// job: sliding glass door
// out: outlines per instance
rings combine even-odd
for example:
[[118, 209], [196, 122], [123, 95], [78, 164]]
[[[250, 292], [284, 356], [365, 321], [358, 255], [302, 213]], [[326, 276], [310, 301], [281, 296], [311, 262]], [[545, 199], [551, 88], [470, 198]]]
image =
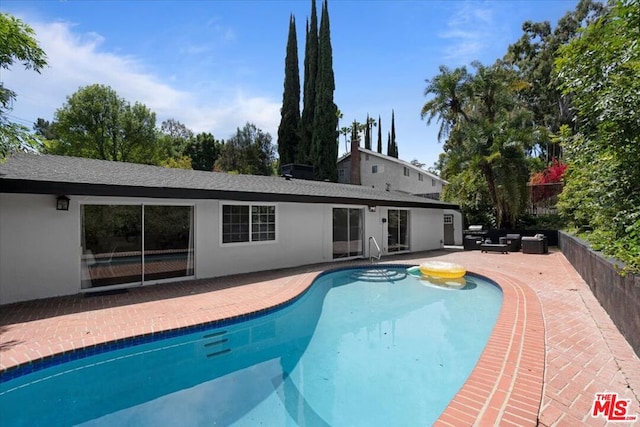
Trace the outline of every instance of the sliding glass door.
[[83, 205], [81, 210], [82, 268], [82, 289], [123, 284], [133, 284], [153, 280], [190, 276], [194, 275], [193, 250], [193, 206], [116, 205]]
[[362, 209], [352, 208], [333, 208], [333, 259], [362, 256], [363, 252], [363, 244], [362, 240], [363, 232], [363, 213]]
[[406, 251], [410, 249], [409, 244], [409, 212], [406, 210], [395, 210], [389, 209], [388, 214], [388, 226], [387, 228], [388, 240], [387, 244], [388, 252], [393, 252]]
[[187, 276], [193, 276], [193, 206], [152, 206], [146, 205], [144, 209], [144, 277], [145, 281]]

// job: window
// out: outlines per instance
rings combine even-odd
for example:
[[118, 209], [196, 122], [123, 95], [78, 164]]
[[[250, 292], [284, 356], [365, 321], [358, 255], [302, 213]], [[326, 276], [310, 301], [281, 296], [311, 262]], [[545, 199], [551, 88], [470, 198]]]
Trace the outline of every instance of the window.
[[368, 161], [369, 159], [369, 154], [366, 154], [365, 156], [365, 160]]
[[345, 174], [345, 173], [344, 169], [339, 169], [338, 171], [338, 175], [339, 179], [343, 179]]
[[435, 187], [436, 185], [436, 180], [434, 179], [432, 179], [432, 186]]
[[257, 241], [271, 241], [275, 240], [275, 206], [249, 205], [223, 205], [222, 212], [222, 243], [256, 242]]
[[423, 177], [424, 178], [422, 174], [420, 172], [418, 175], [418, 179], [419, 181], [423, 181]]
[[270, 241], [275, 240], [275, 206], [252, 206], [251, 211], [252, 236], [251, 241]]
[[372, 174], [378, 173], [378, 165], [372, 165]]
[[407, 167], [402, 168], [404, 169], [404, 176], [409, 177], [410, 175], [410, 169]]
[[447, 214], [445, 214], [444, 217], [444, 224], [453, 224], [453, 215]]

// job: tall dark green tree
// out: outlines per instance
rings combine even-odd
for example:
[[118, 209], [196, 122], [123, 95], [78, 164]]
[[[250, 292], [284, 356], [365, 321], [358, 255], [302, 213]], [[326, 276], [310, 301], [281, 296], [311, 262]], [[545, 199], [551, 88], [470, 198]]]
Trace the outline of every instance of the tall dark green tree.
[[378, 124], [378, 129], [377, 148], [377, 152], [381, 154], [382, 154], [382, 138], [381, 119], [379, 115]]
[[300, 86], [298, 60], [297, 40], [295, 22], [295, 17], [291, 15], [290, 20], [285, 62], [285, 77], [284, 81], [283, 102], [281, 110], [281, 119], [278, 131], [278, 152], [281, 165], [295, 162], [297, 158], [297, 151], [299, 147], [300, 137], [299, 131], [300, 121]]
[[387, 155], [390, 157], [393, 151], [393, 150], [391, 142], [391, 134], [392, 133], [388, 132], [387, 147]]
[[318, 71], [316, 85], [316, 98], [313, 125], [312, 150], [315, 169], [317, 178], [322, 180], [337, 181], [338, 132], [337, 130], [338, 122], [337, 107], [334, 102], [335, 83], [332, 62], [332, 49], [330, 35], [330, 26], [327, 0], [323, 4], [319, 33], [318, 54]]
[[398, 148], [396, 140], [395, 127], [395, 115], [393, 109], [392, 112], [391, 132], [390, 137], [390, 143], [387, 150], [387, 155], [393, 157], [398, 158]]
[[371, 150], [371, 135], [369, 121], [370, 119], [368, 113], [365, 124], [365, 125], [364, 148], [370, 150]]
[[311, 157], [311, 152], [313, 133], [313, 125], [315, 112], [316, 84], [318, 69], [318, 29], [316, 7], [316, 1], [312, 0], [311, 16], [306, 26], [305, 54], [304, 63], [304, 80], [303, 103], [303, 109], [299, 125], [299, 131], [300, 139], [297, 152], [296, 162], [303, 164], [313, 164]]

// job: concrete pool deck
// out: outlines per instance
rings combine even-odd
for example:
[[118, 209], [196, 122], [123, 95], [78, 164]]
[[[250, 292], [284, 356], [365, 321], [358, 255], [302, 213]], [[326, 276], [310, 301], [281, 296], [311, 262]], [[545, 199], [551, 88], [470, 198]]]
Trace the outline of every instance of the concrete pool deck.
[[[382, 258], [384, 263], [417, 264], [427, 259], [452, 261], [465, 265], [468, 270], [490, 277], [504, 289], [504, 301], [499, 318], [490, 340], [473, 373], [438, 421], [437, 425], [516, 425], [567, 426], [640, 425], [640, 361], [586, 285], [561, 252], [555, 250], [545, 255], [488, 253], [442, 250]], [[125, 293], [95, 296], [78, 295], [0, 306], [0, 371], [80, 348], [141, 335], [206, 323], [264, 309], [287, 301], [304, 291], [322, 270], [366, 264], [366, 260], [323, 264], [222, 278], [188, 281], [130, 289]], [[618, 393], [618, 399], [629, 399], [628, 415], [639, 417], [635, 422], [615, 423], [591, 416], [595, 393]]]

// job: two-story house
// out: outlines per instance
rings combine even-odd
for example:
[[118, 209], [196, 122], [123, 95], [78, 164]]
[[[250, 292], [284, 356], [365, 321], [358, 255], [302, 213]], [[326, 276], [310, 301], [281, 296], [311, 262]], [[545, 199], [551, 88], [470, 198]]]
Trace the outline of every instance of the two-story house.
[[[408, 162], [357, 146], [353, 144], [350, 152], [344, 155], [338, 159], [338, 183], [352, 184], [408, 194], [436, 200], [440, 200], [441, 193], [447, 181], [423, 169]], [[445, 210], [443, 219], [444, 235], [443, 244], [450, 245], [462, 245], [462, 216], [459, 211], [451, 210]]]

